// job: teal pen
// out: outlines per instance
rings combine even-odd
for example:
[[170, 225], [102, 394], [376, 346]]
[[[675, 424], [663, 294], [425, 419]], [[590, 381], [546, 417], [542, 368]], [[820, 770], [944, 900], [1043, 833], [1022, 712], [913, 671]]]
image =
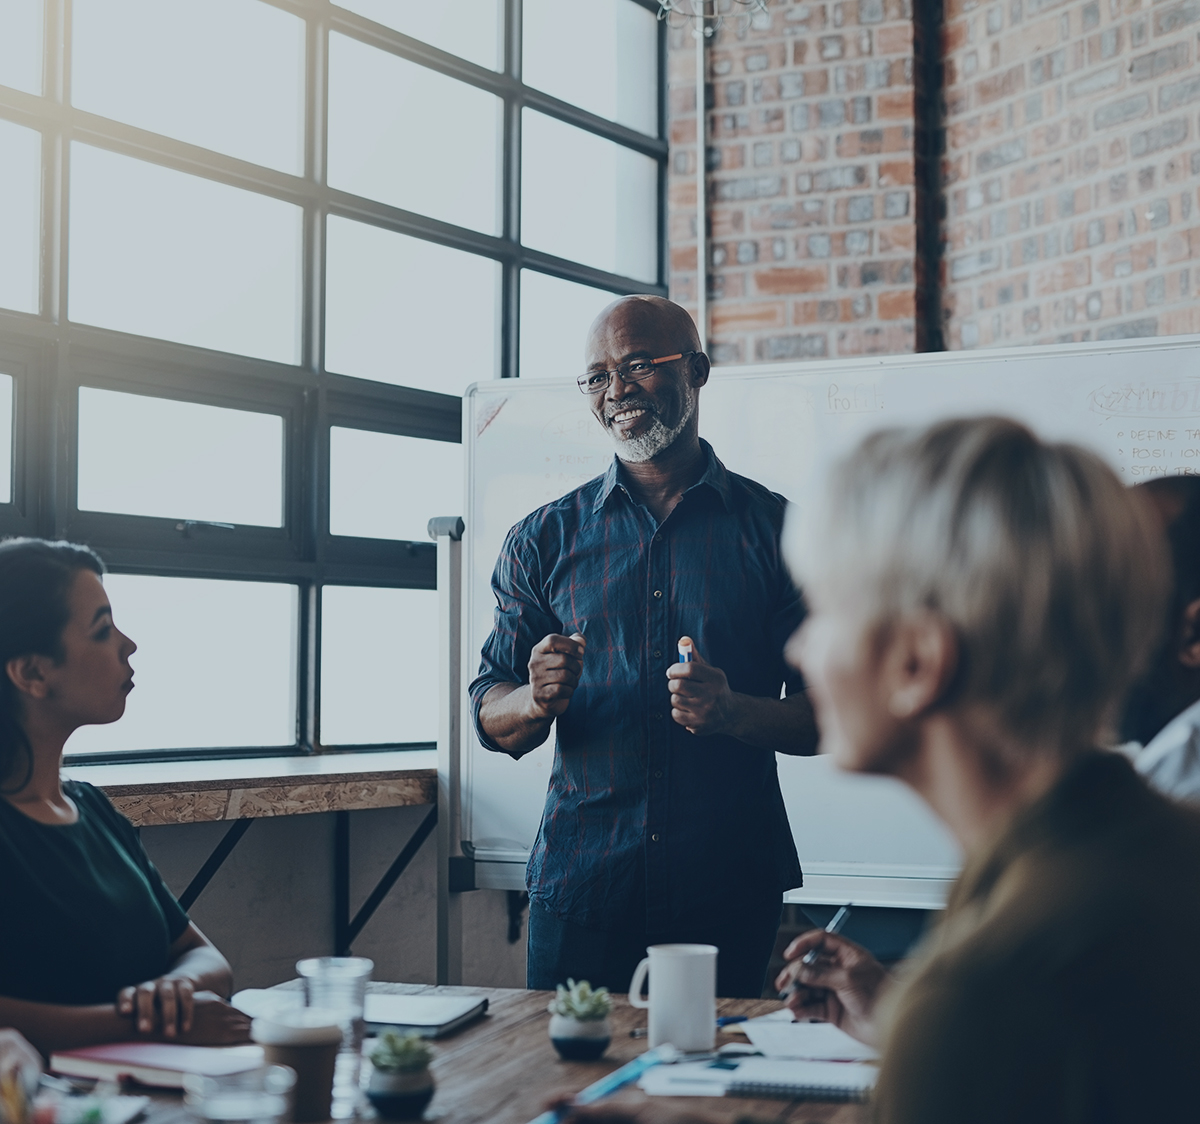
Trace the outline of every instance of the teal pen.
[[680, 1056], [679, 1051], [668, 1043], [649, 1051], [585, 1088], [573, 1098], [569, 1106], [559, 1109], [551, 1109], [538, 1116], [529, 1124], [557, 1124], [565, 1119], [571, 1107], [594, 1103], [636, 1080], [646, 1071], [659, 1064], [675, 1062]]

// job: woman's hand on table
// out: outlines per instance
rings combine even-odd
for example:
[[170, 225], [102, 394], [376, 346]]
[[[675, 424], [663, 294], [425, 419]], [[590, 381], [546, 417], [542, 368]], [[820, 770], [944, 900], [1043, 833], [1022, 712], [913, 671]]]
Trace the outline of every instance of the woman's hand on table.
[[164, 976], [124, 988], [118, 994], [116, 1002], [117, 1013], [134, 1018], [136, 1032], [142, 1036], [161, 1036], [169, 1040], [191, 1031], [194, 1014], [195, 983], [189, 978]]
[[[840, 936], [816, 928], [798, 936], [783, 953], [789, 962], [775, 980], [780, 992], [795, 985], [787, 1004], [798, 1020], [828, 1021], [867, 1045], [878, 1045], [878, 1034], [874, 1018], [875, 1006], [889, 979], [888, 971], [864, 948]], [[814, 949], [819, 950], [817, 961], [811, 964], [802, 963], [803, 958]]]
[[214, 1046], [244, 1043], [250, 1040], [251, 1018], [212, 991], [195, 992], [192, 1024], [190, 1030], [175, 1039], [188, 1044]]
[[217, 1045], [248, 1041], [250, 1019], [213, 992], [205, 990], [198, 991], [190, 978], [165, 976], [123, 989], [117, 996], [117, 1013], [134, 1018], [137, 1035], [193, 1044]]

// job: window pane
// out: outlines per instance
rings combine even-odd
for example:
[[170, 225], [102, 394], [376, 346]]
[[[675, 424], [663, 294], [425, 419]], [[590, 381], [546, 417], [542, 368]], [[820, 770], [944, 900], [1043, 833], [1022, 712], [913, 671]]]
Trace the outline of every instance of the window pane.
[[439, 677], [436, 591], [325, 586], [322, 595], [321, 692], [321, 743], [326, 746], [437, 741]]
[[330, 533], [336, 535], [428, 542], [427, 524], [431, 517], [463, 514], [463, 449], [462, 444], [339, 427], [330, 427]]
[[329, 115], [328, 178], [329, 186], [490, 234], [499, 232], [498, 171], [498, 141], [501, 101], [493, 95], [341, 35], [329, 35]]
[[523, 114], [522, 159], [522, 241], [533, 248], [609, 271], [651, 282], [657, 279], [657, 164], [653, 159], [528, 109]]
[[279, 416], [83, 387], [79, 388], [78, 509], [276, 527], [282, 526], [283, 460], [283, 423]]
[[500, 266], [492, 260], [333, 216], [327, 220], [326, 329], [326, 369], [350, 375], [457, 395], [471, 382], [492, 378], [497, 372]]
[[72, 145], [69, 257], [70, 315], [74, 321], [287, 363], [298, 361], [302, 211], [294, 205], [77, 143]]
[[584, 351], [588, 328], [602, 309], [618, 298], [617, 294], [562, 280], [530, 270], [523, 270], [521, 276], [520, 377], [578, 377], [585, 369]]
[[[524, 0], [522, 20], [523, 48], [523, 79], [527, 84], [604, 117], [653, 136], [658, 134], [658, 73], [657, 21], [655, 13], [629, 0], [592, 0], [569, 21], [565, 18], [563, 0]], [[586, 33], [586, 60], [566, 47], [572, 36]]]
[[303, 173], [303, 147], [305, 28], [303, 20], [256, 0], [206, 0], [202, 3], [165, 3], [161, 0], [73, 0], [72, 101], [79, 108], [236, 157], [298, 175]]
[[40, 201], [41, 167], [41, 135], [36, 131], [0, 119], [0, 225], [0, 306], [24, 312], [36, 313], [38, 308]]
[[455, 0], [454, 4], [442, 0], [342, 0], [338, 6], [489, 69], [501, 69], [501, 49], [503, 19], [502, 0]]
[[131, 660], [136, 682], [123, 718], [112, 725], [84, 727], [71, 736], [66, 748], [68, 753], [177, 748], [285, 746], [296, 744], [296, 679], [297, 591], [293, 585], [111, 574], [104, 578], [117, 626], [139, 645]]
[[43, 8], [42, 0], [0, 0], [0, 84], [12, 87], [37, 95], [42, 94]]
[[7, 503], [12, 502], [13, 419], [13, 381], [11, 376], [0, 374], [0, 502]]

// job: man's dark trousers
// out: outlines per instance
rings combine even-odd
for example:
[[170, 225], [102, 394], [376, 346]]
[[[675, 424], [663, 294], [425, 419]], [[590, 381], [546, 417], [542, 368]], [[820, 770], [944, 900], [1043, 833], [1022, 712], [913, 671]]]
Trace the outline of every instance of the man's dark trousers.
[[636, 967], [651, 944], [684, 943], [713, 944], [719, 949], [717, 964], [717, 995], [730, 998], [760, 998], [763, 994], [766, 972], [777, 936], [782, 910], [782, 895], [773, 895], [754, 909], [714, 910], [709, 917], [647, 933], [644, 909], [639, 918], [629, 917], [602, 930], [560, 919], [532, 900], [529, 909], [527, 968], [527, 987], [536, 990], [551, 990], [568, 979], [587, 980], [595, 987], [603, 986], [616, 993], [626, 993]]

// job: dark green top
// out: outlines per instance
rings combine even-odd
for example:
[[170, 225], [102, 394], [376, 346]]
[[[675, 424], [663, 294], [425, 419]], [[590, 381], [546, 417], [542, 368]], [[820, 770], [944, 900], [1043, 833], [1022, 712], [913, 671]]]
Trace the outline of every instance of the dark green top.
[[34, 821], [0, 798], [0, 996], [70, 1005], [112, 1002], [121, 988], [160, 976], [170, 966], [170, 945], [187, 929], [188, 917], [165, 885], [144, 850], [134, 828], [96, 787], [68, 780], [63, 787], [79, 810], [76, 824], [51, 826]]

